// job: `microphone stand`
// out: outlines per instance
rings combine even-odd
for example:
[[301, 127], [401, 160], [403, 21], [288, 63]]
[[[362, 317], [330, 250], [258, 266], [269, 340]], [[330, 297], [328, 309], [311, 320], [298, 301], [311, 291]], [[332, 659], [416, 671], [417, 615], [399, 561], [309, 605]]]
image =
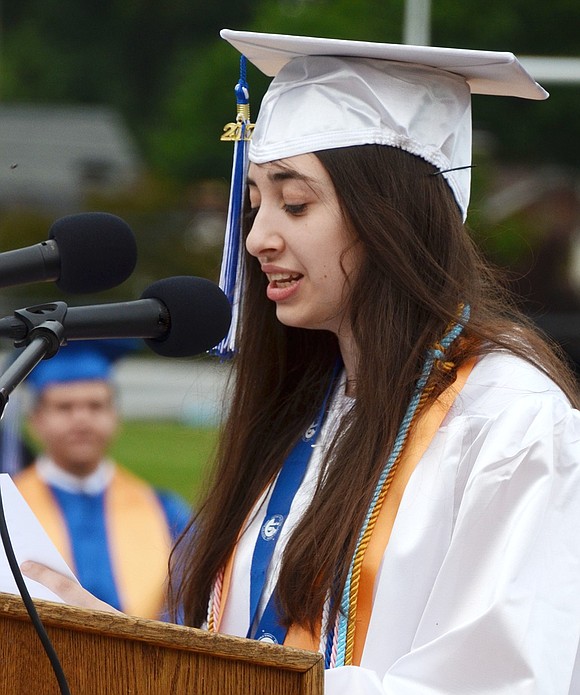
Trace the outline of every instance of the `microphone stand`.
[[27, 335], [23, 340], [15, 342], [16, 347], [26, 346], [22, 352], [0, 377], [0, 418], [8, 402], [10, 395], [42, 359], [49, 359], [57, 353], [64, 339], [64, 320], [69, 307], [63, 302], [54, 302], [54, 303], [37, 307], [38, 311], [23, 310], [15, 312], [27, 324]]
[[[23, 340], [15, 342], [15, 347], [26, 347], [0, 378], [0, 417], [2, 416], [10, 395], [42, 359], [54, 357], [64, 340], [64, 320], [68, 307], [64, 302], [57, 302], [50, 305], [36, 306], [34, 311], [26, 310], [17, 311], [14, 315], [18, 315], [26, 322], [27, 334]], [[48, 657], [58, 683], [61, 695], [70, 695], [70, 689], [57, 654], [38, 614], [23, 577], [12, 545], [7, 524], [0, 490], [0, 536], [9, 565], [29, 616]]]

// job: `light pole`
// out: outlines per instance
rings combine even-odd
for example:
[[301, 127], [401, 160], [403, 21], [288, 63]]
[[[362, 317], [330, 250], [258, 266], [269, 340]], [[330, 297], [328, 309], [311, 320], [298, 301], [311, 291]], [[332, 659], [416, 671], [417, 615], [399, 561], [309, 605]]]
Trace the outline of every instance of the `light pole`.
[[415, 45], [430, 45], [430, 28], [431, 0], [406, 0], [405, 5], [403, 32], [403, 43]]

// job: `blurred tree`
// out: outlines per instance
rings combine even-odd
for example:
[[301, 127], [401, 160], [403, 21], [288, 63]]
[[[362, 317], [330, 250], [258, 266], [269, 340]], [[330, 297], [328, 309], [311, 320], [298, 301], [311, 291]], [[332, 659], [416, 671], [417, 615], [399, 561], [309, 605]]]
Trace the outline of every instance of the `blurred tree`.
[[[127, 119], [138, 136], [142, 136], [150, 124], [156, 121], [160, 105], [166, 97], [167, 78], [176, 57], [184, 46], [201, 47], [207, 42], [215, 39], [223, 22], [223, 3], [210, 3], [199, 0], [166, 0], [159, 2], [147, 0], [5, 0], [2, 9], [3, 18], [2, 93], [5, 101], [66, 101], [78, 103], [106, 103], [118, 107]], [[247, 21], [253, 7], [248, 0], [229, 3], [228, 16], [233, 25]]]
[[454, 0], [438, 0], [432, 3], [432, 43], [436, 45], [447, 45], [494, 50], [508, 50], [517, 54], [538, 55], [577, 55], [580, 48], [577, 29], [580, 16], [580, 7], [577, 0], [554, 0], [548, 3], [537, 0], [512, 0], [508, 3], [503, 0], [472, 0], [468, 3], [459, 3]]

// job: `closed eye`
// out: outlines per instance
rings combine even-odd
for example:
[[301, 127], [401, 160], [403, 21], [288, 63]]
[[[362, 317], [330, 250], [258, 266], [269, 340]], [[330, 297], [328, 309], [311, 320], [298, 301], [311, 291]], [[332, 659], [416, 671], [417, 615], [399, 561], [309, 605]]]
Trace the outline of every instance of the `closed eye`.
[[297, 205], [284, 204], [283, 208], [288, 214], [297, 216], [302, 214], [306, 211], [307, 205], [305, 204], [295, 204]]

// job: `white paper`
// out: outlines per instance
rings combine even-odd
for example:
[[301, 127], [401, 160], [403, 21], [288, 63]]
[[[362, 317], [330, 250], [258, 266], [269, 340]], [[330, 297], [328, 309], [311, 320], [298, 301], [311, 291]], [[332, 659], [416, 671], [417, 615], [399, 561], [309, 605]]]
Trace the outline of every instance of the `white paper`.
[[[6, 522], [15, 556], [19, 566], [29, 559], [43, 564], [59, 572], [76, 580], [74, 575], [56, 548], [8, 474], [4, 473], [0, 475], [0, 489]], [[20, 593], [10, 568], [3, 543], [0, 543], [0, 592], [15, 594]], [[62, 599], [41, 584], [31, 579], [23, 577], [31, 597], [63, 603]]]

